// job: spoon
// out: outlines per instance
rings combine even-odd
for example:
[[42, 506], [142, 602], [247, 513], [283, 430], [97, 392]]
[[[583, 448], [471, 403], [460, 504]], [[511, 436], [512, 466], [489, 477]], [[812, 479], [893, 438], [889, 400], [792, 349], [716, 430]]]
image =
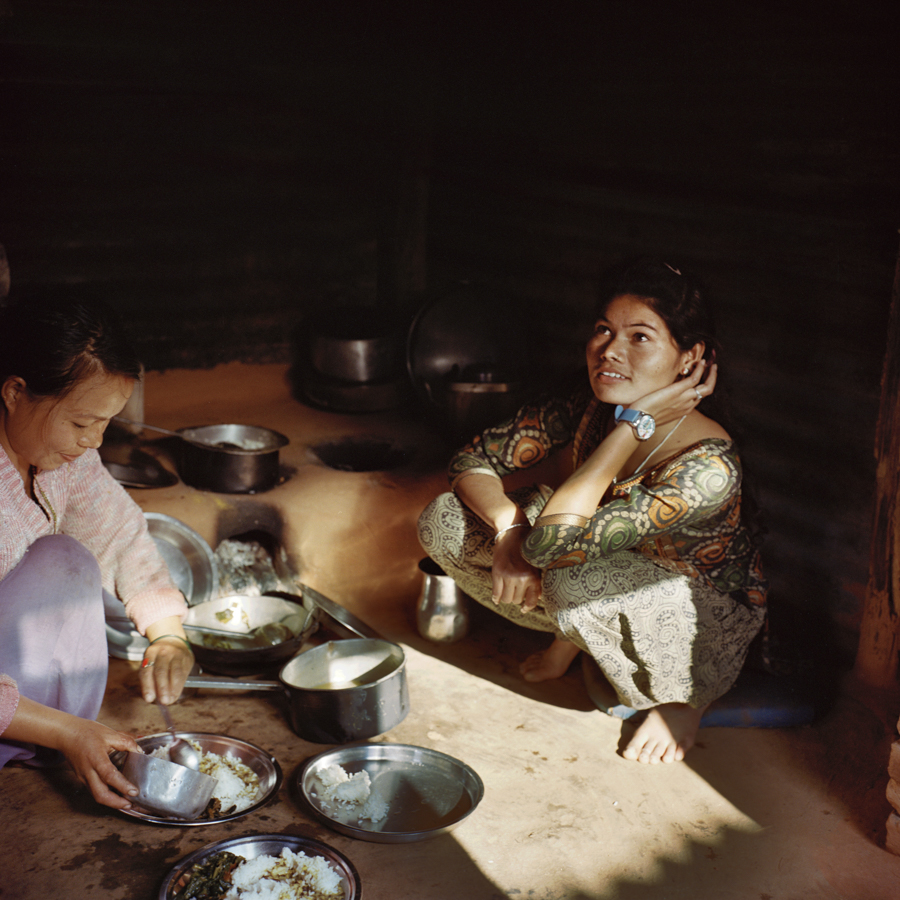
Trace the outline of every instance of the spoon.
[[207, 447], [229, 450], [241, 450], [246, 449], [232, 442], [226, 441], [211, 442], [187, 438], [183, 433], [144, 423], [135, 421], [121, 416], [112, 416], [113, 420], [140, 428], [160, 433], [168, 436], [175, 437], [188, 442]]
[[247, 643], [257, 647], [275, 646], [295, 637], [296, 633], [292, 624], [301, 629], [302, 625], [298, 620], [302, 617], [296, 614], [281, 621], [268, 623], [258, 626], [248, 632], [235, 632], [201, 625], [184, 624], [185, 630], [192, 630], [202, 634], [216, 636]]
[[170, 436], [181, 438], [185, 437], [178, 432], [144, 423], [134, 421], [125, 417], [119, 416], [112, 416], [113, 420], [126, 424], [132, 425], [139, 428], [149, 430]]
[[173, 722], [168, 707], [160, 702], [158, 705], [173, 741], [167, 746], [170, 760], [179, 765], [198, 771], [200, 767], [200, 756], [194, 748], [187, 742], [176, 736]]

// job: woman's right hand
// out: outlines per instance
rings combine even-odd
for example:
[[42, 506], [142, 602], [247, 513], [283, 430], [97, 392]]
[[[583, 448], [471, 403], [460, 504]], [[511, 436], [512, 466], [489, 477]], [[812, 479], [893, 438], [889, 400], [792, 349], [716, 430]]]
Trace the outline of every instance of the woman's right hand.
[[131, 805], [128, 797], [136, 796], [137, 790], [113, 764], [108, 755], [115, 750], [143, 751], [131, 736], [90, 720], [43, 705], [20, 695], [16, 711], [9, 725], [3, 733], [4, 738], [51, 748], [63, 753], [79, 780], [89, 788], [97, 802], [116, 809], [128, 809]]
[[73, 717], [74, 721], [61, 740], [58, 748], [65, 756], [79, 780], [87, 786], [97, 802], [115, 809], [128, 809], [132, 806], [129, 798], [137, 795], [138, 789], [114, 766], [109, 755], [116, 750], [142, 752], [140, 747], [132, 737], [94, 721]]
[[521, 555], [521, 546], [530, 529], [526, 528], [513, 528], [502, 533], [495, 542], [492, 570], [492, 599], [495, 604], [511, 603], [520, 606], [523, 611], [530, 611], [538, 605], [542, 594], [541, 571], [528, 563]]

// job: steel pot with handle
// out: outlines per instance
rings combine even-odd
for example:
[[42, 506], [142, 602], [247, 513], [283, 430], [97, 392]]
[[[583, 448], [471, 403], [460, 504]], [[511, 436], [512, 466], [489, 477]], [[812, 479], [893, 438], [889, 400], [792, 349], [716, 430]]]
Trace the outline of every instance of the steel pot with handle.
[[178, 471], [185, 483], [200, 489], [224, 493], [256, 493], [273, 487], [279, 480], [279, 450], [290, 442], [285, 435], [264, 427], [239, 424], [227, 424], [187, 427], [174, 431], [116, 415], [114, 420], [130, 427], [145, 429], [180, 439], [181, 452], [179, 456]]
[[256, 426], [233, 424], [181, 428], [178, 432], [182, 438], [180, 474], [186, 483], [200, 489], [223, 493], [254, 493], [267, 490], [276, 485], [279, 479], [279, 450], [290, 442], [282, 433]]
[[194, 675], [188, 677], [185, 688], [279, 691], [287, 695], [292, 728], [299, 737], [314, 743], [341, 743], [372, 738], [388, 731], [404, 720], [409, 711], [409, 695], [406, 677], [405, 655], [401, 647], [387, 640], [361, 638], [327, 642], [297, 655], [282, 667], [277, 681]]

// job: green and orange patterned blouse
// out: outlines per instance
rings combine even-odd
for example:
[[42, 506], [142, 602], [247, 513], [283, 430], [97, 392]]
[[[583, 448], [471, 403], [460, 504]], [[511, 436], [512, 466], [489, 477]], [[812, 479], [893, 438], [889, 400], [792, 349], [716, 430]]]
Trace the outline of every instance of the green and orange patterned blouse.
[[[613, 484], [588, 525], [549, 524], [534, 528], [522, 546], [523, 557], [538, 568], [545, 569], [585, 564], [615, 552], [627, 550], [642, 553], [664, 569], [705, 579], [720, 592], [733, 594], [741, 603], [765, 605], [768, 587], [762, 573], [758, 550], [741, 519], [741, 463], [732, 441], [708, 438], [656, 463], [626, 481]], [[587, 384], [564, 396], [544, 395], [521, 408], [513, 418], [484, 432], [455, 454], [448, 469], [452, 488], [468, 475], [479, 473], [500, 477], [530, 467], [570, 444], [576, 469], [586, 460], [604, 437], [614, 408], [595, 399]]]

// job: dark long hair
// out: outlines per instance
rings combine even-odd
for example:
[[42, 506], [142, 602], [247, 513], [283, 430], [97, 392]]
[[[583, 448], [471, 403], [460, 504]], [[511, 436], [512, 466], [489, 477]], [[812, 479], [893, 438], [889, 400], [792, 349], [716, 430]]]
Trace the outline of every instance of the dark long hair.
[[[715, 391], [700, 404], [701, 412], [718, 423], [740, 444], [740, 427], [732, 412], [726, 368], [723, 364], [722, 348], [716, 336], [714, 312], [708, 290], [700, 278], [679, 264], [644, 256], [624, 263], [614, 268], [602, 279], [597, 310], [600, 315], [614, 298], [625, 295], [640, 297], [665, 322], [680, 351], [685, 352], [700, 342], [705, 343], [704, 358], [708, 364], [714, 361], [718, 365]], [[742, 460], [744, 471], [742, 494], [742, 518], [756, 539], [760, 539], [766, 530], [751, 486], [752, 477]]]
[[63, 397], [85, 378], [99, 372], [136, 379], [140, 377], [140, 363], [129, 342], [115, 313], [100, 300], [64, 300], [54, 299], [21, 300], [0, 310], [0, 386], [10, 377], [19, 377], [23, 379], [30, 394], [35, 397]]
[[607, 274], [601, 284], [598, 312], [603, 312], [613, 298], [629, 294], [640, 298], [664, 320], [680, 350], [685, 352], [700, 342], [707, 344], [704, 357], [708, 360], [720, 350], [716, 337], [714, 317], [707, 290], [699, 278], [685, 269], [647, 257], [641, 257], [615, 268]]

